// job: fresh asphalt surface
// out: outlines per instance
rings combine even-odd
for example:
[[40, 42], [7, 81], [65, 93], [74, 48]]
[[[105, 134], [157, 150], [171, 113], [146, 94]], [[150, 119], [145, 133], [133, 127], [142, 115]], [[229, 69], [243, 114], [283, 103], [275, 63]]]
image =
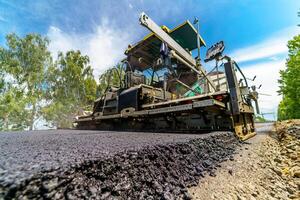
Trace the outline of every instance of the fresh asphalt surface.
[[[41, 171], [57, 169], [64, 167], [68, 167], [87, 160], [95, 160], [112, 156], [119, 152], [136, 150], [150, 146], [171, 143], [183, 142], [197, 138], [205, 137], [209, 134], [186, 134], [130, 132], [99, 131], [83, 130], [48, 130], [46, 131], [34, 131], [12, 132], [0, 132], [0, 185], [12, 184], [17, 184], [26, 179]], [[271, 125], [261, 124], [257, 124], [257, 133], [264, 132], [266, 128], [270, 129]], [[217, 134], [217, 131], [212, 134]]]
[[80, 163], [87, 160], [93, 160], [101, 158], [109, 157], [119, 152], [124, 151], [136, 150], [150, 146], [169, 143], [183, 142], [191, 139], [208, 136], [206, 134], [179, 134], [157, 133], [127, 132], [97, 131], [83, 130], [49, 130], [45, 131], [34, 131], [12, 132], [0, 132], [0, 184], [5, 185], [11, 183], [17, 184], [21, 181], [28, 178], [41, 171], [61, 168], [71, 166], [76, 163]]

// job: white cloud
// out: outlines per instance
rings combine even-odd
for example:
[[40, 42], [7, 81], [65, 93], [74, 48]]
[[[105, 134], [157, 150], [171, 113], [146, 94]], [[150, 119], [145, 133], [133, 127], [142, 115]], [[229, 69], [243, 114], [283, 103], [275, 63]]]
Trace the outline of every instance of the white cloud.
[[88, 55], [90, 59], [91, 64], [94, 69], [94, 73], [97, 79], [101, 72], [117, 63], [119, 61], [124, 57], [124, 51], [129, 43], [130, 39], [129, 34], [125, 31], [115, 29], [110, 25], [109, 20], [103, 19], [101, 24], [96, 27], [94, 33], [81, 35], [76, 33], [70, 34], [66, 33], [57, 27], [53, 26], [50, 27], [47, 34], [51, 41], [49, 48], [55, 57], [58, 51], [65, 52], [69, 50], [80, 50], [84, 55]]
[[280, 97], [277, 92], [279, 88], [279, 86], [277, 80], [280, 78], [279, 73], [280, 70], [285, 68], [285, 60], [280, 60], [278, 61], [262, 62], [250, 65], [243, 67], [243, 71], [246, 76], [251, 78], [255, 76], [256, 75], [257, 76], [254, 82], [248, 81], [249, 86], [254, 85], [258, 86], [262, 83], [262, 87], [258, 90], [259, 93], [268, 94], [272, 96], [259, 95], [259, 100], [258, 100], [261, 113], [265, 113], [274, 112], [274, 113], [276, 117], [277, 107], [281, 99], [281, 95]]
[[129, 43], [129, 37], [128, 33], [113, 29], [109, 27], [108, 23], [105, 23], [97, 27], [97, 31], [87, 42], [87, 48], [86, 52], [89, 56], [91, 60], [92, 65], [100, 72], [104, 69], [110, 67], [115, 64], [124, 57], [124, 52], [126, 48]]
[[295, 35], [300, 32], [300, 31], [299, 27], [294, 26], [296, 27], [290, 27], [280, 31], [276, 33], [266, 40], [254, 45], [236, 50], [229, 54], [238, 62], [243, 62], [255, 60], [265, 58], [271, 57], [271, 59], [274, 55], [285, 54], [288, 52], [287, 43], [288, 39], [289, 40]]
[[280, 59], [276, 56], [273, 56], [269, 58], [270, 60], [274, 61], [278, 61]]
[[[254, 84], [257, 86], [262, 85], [261, 89], [257, 90], [261, 93], [268, 94], [272, 96], [259, 95], [259, 105], [262, 113], [267, 113], [274, 112], [274, 116], [278, 115], [277, 114], [277, 108], [279, 103], [281, 99], [277, 92], [279, 89], [278, 79], [280, 78], [279, 71], [285, 68], [285, 56], [288, 52], [287, 43], [294, 35], [299, 34], [300, 30], [297, 26], [284, 29], [272, 35], [267, 39], [261, 42], [244, 48], [238, 49], [229, 54], [235, 60], [240, 63], [244, 63], [242, 69], [244, 73], [248, 78], [253, 78], [256, 74], [257, 78], [254, 82], [249, 81], [250, 86]], [[273, 115], [269, 115], [269, 119], [270, 117], [273, 119]], [[247, 62], [251, 62], [251, 64], [247, 64]]]
[[47, 35], [50, 39], [51, 41], [49, 47], [49, 48], [52, 53], [54, 57], [57, 56], [57, 52], [62, 51], [60, 52], [65, 52], [72, 49], [77, 49], [78, 47], [76, 44], [76, 42], [72, 42], [76, 38], [72, 38], [72, 36], [70, 36], [62, 32], [59, 28], [54, 26], [50, 26]]
[[257, 45], [254, 45], [246, 48], [240, 49], [236, 51], [231, 54], [234, 59], [239, 62], [242, 62], [254, 60], [264, 58], [271, 56], [280, 54], [285, 53], [288, 51], [286, 44], [287, 40], [283, 38], [281, 39], [277, 39], [265, 41]]

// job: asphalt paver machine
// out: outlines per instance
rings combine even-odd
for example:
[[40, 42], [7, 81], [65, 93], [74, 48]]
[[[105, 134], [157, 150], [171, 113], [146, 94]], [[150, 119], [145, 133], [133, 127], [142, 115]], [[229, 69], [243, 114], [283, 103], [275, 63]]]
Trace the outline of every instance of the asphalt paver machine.
[[125, 131], [133, 131], [197, 133], [224, 130], [234, 131], [239, 138], [245, 140], [255, 135], [253, 101], [257, 103], [257, 92], [252, 90], [248, 85], [246, 78], [235, 61], [222, 53], [225, 47], [222, 41], [217, 43], [208, 49], [206, 53], [205, 63], [214, 63], [206, 68], [201, 64], [200, 54], [193, 56], [193, 50], [200, 52], [200, 47], [207, 45], [191, 23], [187, 21], [173, 29], [163, 26], [159, 26], [143, 12], [139, 17], [140, 24], [152, 32], [134, 45], [129, 45], [125, 53], [126, 57], [122, 62], [124, 67], [118, 71], [120, 79], [120, 86], [109, 86], [104, 94], [95, 101], [92, 113], [87, 115], [78, 116], [74, 122], [77, 129], [91, 129]]

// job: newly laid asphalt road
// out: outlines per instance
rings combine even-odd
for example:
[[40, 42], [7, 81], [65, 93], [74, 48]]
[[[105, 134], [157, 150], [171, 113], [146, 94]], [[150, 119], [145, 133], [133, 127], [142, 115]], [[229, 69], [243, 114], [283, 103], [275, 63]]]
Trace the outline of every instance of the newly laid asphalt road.
[[173, 143], [186, 141], [195, 138], [204, 137], [208, 134], [169, 134], [163, 133], [119, 132], [97, 131], [67, 130], [50, 130], [46, 131], [35, 131], [13, 132], [0, 132], [0, 184], [3, 185], [11, 183], [17, 184], [21, 181], [28, 178], [36, 173], [41, 171], [70, 166], [76, 163], [80, 163], [86, 160], [93, 160], [111, 156], [121, 151], [128, 150], [136, 150], [147, 146], [151, 146], [159, 144]]
[[[151, 197], [155, 199], [172, 199], [179, 197], [190, 199], [186, 187], [197, 184], [198, 180], [206, 174], [215, 176], [214, 172], [222, 161], [233, 160], [233, 156], [240, 145], [246, 144], [237, 139], [232, 132], [215, 132], [207, 134], [180, 134], [129, 132], [95, 131], [69, 130], [52, 130], [48, 131], [0, 132], [0, 198], [11, 199], [39, 199], [43, 198], [50, 199], [103, 199], [126, 199], [130, 197], [134, 199], [147, 199]], [[265, 128], [266, 124], [261, 124], [257, 126], [258, 135]]]

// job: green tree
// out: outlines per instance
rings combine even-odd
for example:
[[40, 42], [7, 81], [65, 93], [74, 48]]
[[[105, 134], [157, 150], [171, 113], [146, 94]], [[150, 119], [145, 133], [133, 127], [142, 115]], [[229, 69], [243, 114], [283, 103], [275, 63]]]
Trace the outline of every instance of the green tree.
[[50, 87], [50, 90], [48, 98], [48, 104], [43, 110], [44, 116], [47, 121], [53, 126], [59, 128], [68, 128], [72, 127], [72, 122], [75, 116], [82, 113], [86, 110], [91, 110], [91, 107], [96, 95], [97, 84], [94, 78], [93, 74], [93, 70], [89, 64], [89, 60], [88, 56], [81, 55], [80, 51], [70, 51], [65, 54], [59, 52], [58, 58], [54, 66], [50, 69], [51, 73], [47, 77], [48, 87]]
[[267, 120], [262, 116], [256, 115], [255, 117], [255, 121], [258, 122], [266, 122]]
[[50, 53], [47, 48], [49, 43], [48, 39], [38, 34], [29, 34], [22, 38], [21, 38], [15, 34], [10, 34], [6, 36], [7, 44], [7, 48], [0, 48], [0, 77], [1, 79], [0, 84], [1, 96], [0, 101], [1, 108], [0, 113], [1, 129], [21, 129], [28, 128], [32, 130], [36, 121], [42, 117], [41, 113], [41, 109], [43, 106], [44, 97], [47, 92], [47, 88], [45, 86], [45, 77], [48, 72], [49, 67], [52, 65], [52, 59]]
[[23, 130], [28, 127], [28, 125], [30, 122], [27, 117], [30, 113], [29, 112], [26, 108], [27, 103], [27, 99], [24, 97], [23, 92], [19, 90], [15, 87], [10, 87], [7, 91], [2, 93], [0, 97], [0, 111], [1, 115], [0, 122], [0, 131], [15, 130]]
[[279, 94], [283, 95], [283, 98], [279, 105], [278, 110], [278, 120], [292, 119], [297, 118], [295, 119], [300, 119], [300, 84], [300, 33], [288, 42], [289, 56], [286, 63], [286, 69], [280, 71], [280, 78], [279, 82], [280, 86]]

